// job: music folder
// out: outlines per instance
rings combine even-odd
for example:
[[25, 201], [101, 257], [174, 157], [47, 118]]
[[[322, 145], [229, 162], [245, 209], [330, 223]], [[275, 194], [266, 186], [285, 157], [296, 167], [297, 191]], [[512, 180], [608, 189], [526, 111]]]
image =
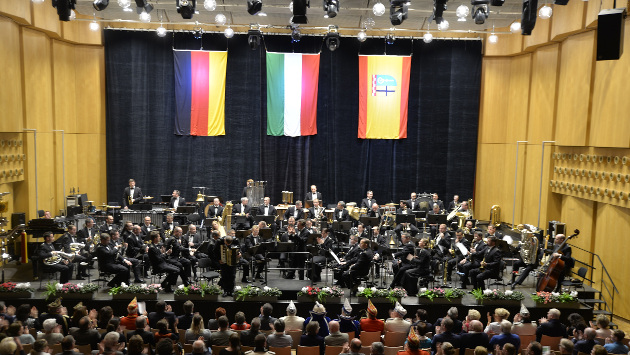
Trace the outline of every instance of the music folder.
[[260, 228], [259, 230], [259, 234], [262, 239], [266, 241], [272, 238], [272, 232], [271, 228]]
[[181, 214], [191, 214], [195, 212], [196, 210], [196, 206], [178, 206], [176, 212], [176, 213]]
[[311, 244], [315, 245], [317, 242], [316, 243], [317, 238], [321, 237], [321, 234], [319, 233], [312, 233], [308, 236], [307, 241], [307, 245], [311, 245]]
[[334, 252], [332, 249], [329, 249], [328, 251], [333, 258], [337, 263], [338, 264], [342, 263], [341, 262], [339, 258]]
[[352, 224], [352, 222], [350, 221], [333, 221], [331, 229], [334, 231], [341, 231], [346, 232], [350, 231]]
[[408, 223], [415, 224], [415, 218], [416, 218], [415, 214], [396, 214], [396, 222], [397, 224], [404, 223]]
[[364, 216], [360, 217], [360, 222], [364, 224], [366, 226], [374, 227], [375, 226], [379, 226], [380, 222], [380, 218], [378, 217], [369, 217]]
[[427, 223], [430, 224], [436, 224], [438, 225], [447, 223], [447, 215], [445, 214], [428, 214], [427, 217]]
[[272, 224], [273, 224], [274, 221], [276, 217], [274, 216], [268, 215], [270, 216], [261, 215], [257, 215], [254, 217], [254, 221], [257, 223], [259, 223], [261, 221], [265, 221], [268, 226]]
[[294, 247], [295, 244], [292, 242], [277, 242], [276, 245], [276, 252], [292, 251]]

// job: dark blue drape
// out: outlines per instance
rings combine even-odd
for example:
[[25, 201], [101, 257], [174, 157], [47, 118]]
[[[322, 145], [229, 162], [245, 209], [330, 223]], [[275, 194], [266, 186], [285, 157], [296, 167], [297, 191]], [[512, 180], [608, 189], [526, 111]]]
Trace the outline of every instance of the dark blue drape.
[[[206, 193], [233, 199], [239, 198], [247, 178], [268, 181], [266, 194], [276, 203], [280, 203], [282, 190], [294, 191], [294, 199], [302, 199], [311, 184], [316, 184], [327, 205], [339, 200], [360, 201], [371, 188], [380, 203], [407, 199], [411, 191], [437, 192], [445, 202], [455, 193], [466, 199], [472, 197], [474, 185], [482, 53], [480, 41], [435, 41], [427, 45], [420, 40], [399, 40], [387, 47], [382, 39], [369, 39], [362, 44], [353, 38], [343, 38], [337, 51], [322, 50], [318, 99], [318, 135], [306, 137], [271, 137], [266, 135], [266, 88], [264, 48], [250, 50], [246, 35], [237, 35], [227, 41], [222, 34], [205, 34], [201, 41], [188, 34], [177, 34], [159, 38], [155, 33], [105, 30], [107, 98], [107, 166], [108, 200], [119, 201], [129, 178], [133, 177], [146, 194], [157, 196], [179, 189], [189, 201], [197, 195], [192, 186], [208, 186]], [[175, 115], [173, 49], [198, 49], [202, 47], [208, 50], [228, 50], [226, 94], [226, 135], [221, 137], [194, 137], [173, 135]], [[382, 54], [412, 54], [411, 80], [409, 102], [408, 138], [400, 140], [361, 140], [357, 138], [358, 122], [358, 54]], [[298, 44], [291, 44], [288, 36], [265, 36], [264, 41], [268, 51], [317, 53], [322, 47], [322, 37], [304, 37]]]

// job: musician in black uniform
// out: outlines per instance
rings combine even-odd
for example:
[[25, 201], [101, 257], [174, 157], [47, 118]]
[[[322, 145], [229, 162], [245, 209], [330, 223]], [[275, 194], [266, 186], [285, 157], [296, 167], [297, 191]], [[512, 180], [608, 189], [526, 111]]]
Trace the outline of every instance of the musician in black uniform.
[[298, 200], [295, 202], [295, 206], [292, 206], [288, 207], [284, 214], [284, 221], [288, 221], [290, 217], [293, 217], [295, 221], [296, 220], [303, 219], [304, 215], [302, 201]]
[[419, 202], [417, 198], [417, 194], [414, 192], [412, 192], [410, 196], [410, 198], [407, 202], [408, 207], [413, 211], [419, 211], [420, 209]]
[[129, 284], [131, 262], [124, 257], [120, 255], [118, 249], [110, 245], [110, 236], [104, 232], [100, 238], [100, 244], [96, 249], [96, 255], [98, 260], [99, 268], [102, 271], [108, 272], [115, 276], [108, 284], [109, 287], [121, 286], [119, 285], [123, 282]]
[[[360, 240], [364, 238], [368, 238], [368, 234], [363, 223], [359, 223], [357, 226], [357, 232], [358, 240]], [[358, 248], [358, 243], [357, 246]]]
[[166, 250], [164, 246], [159, 246], [160, 238], [160, 233], [154, 230], [149, 236], [151, 242], [148, 248], [148, 253], [153, 272], [151, 273], [164, 273], [167, 275], [161, 284], [161, 285], [165, 292], [173, 292], [172, 288], [177, 282], [177, 277], [182, 271], [175, 266], [167, 262], [168, 255], [172, 253], [172, 249]]
[[[87, 272], [87, 265], [81, 265], [81, 263], [86, 263], [92, 260], [87, 249], [89, 246], [85, 244], [85, 239], [77, 237], [76, 226], [72, 225], [68, 225], [67, 231], [60, 239], [60, 241], [63, 251], [70, 254], [75, 253], [73, 260], [74, 263], [77, 264], [77, 271], [76, 280], [85, 280], [85, 277], [89, 276]], [[83, 247], [74, 251], [72, 250], [71, 245], [73, 243], [78, 243], [83, 244]]]
[[323, 228], [321, 232], [321, 236], [317, 237], [316, 241], [318, 249], [317, 255], [313, 256], [313, 274], [311, 278], [313, 282], [317, 282], [321, 281], [321, 271], [325, 266], [327, 262], [327, 258], [329, 254], [329, 250], [331, 250], [333, 246], [333, 240], [329, 236], [329, 228]]
[[487, 240], [488, 247], [480, 264], [481, 267], [470, 270], [470, 277], [473, 285], [473, 289], [482, 288], [485, 286], [484, 281], [489, 278], [494, 277], [498, 277], [500, 270], [500, 264], [502, 260], [502, 253], [496, 246], [497, 237], [489, 237]]
[[[246, 237], [245, 237], [242, 250], [242, 253], [246, 254], [245, 258], [249, 259], [250, 264], [255, 265], [256, 270], [254, 279], [265, 280], [261, 274], [264, 270], [265, 263], [265, 259], [260, 249], [262, 241], [260, 234], [259, 236], [260, 229], [259, 225], [254, 225], [252, 228], [252, 233]], [[244, 269], [243, 277], [246, 278], [249, 274], [249, 269], [246, 274]], [[258, 246], [258, 251], [253, 249]]]
[[462, 229], [458, 229], [456, 232], [456, 237], [451, 242], [451, 246], [447, 255], [447, 280], [450, 281], [453, 269], [466, 257], [458, 245], [458, 244], [464, 247], [466, 252], [471, 248], [471, 244], [468, 240], [464, 238], [464, 234]]
[[246, 183], [246, 185], [243, 189], [242, 193], [242, 197], [247, 197], [247, 193], [248, 187], [253, 187], [254, 185], [254, 180], [252, 179], [248, 179]]
[[223, 296], [225, 297], [233, 295], [235, 283], [234, 283], [236, 271], [236, 267], [237, 263], [232, 265], [228, 265], [224, 260], [221, 260], [221, 247], [223, 244], [226, 248], [233, 249], [237, 252], [236, 256], [237, 260], [241, 258], [241, 254], [240, 251], [237, 251], [237, 247], [233, 246], [233, 238], [228, 235], [215, 244], [215, 254], [220, 263], [220, 273], [221, 277], [219, 283], [219, 284], [224, 290]]
[[454, 200], [449, 203], [448, 210], [451, 211], [458, 207], [460, 203], [459, 200], [459, 195], [454, 195], [453, 199]]
[[368, 192], [367, 190], [367, 197], [362, 200], [360, 207], [361, 208], [371, 209], [374, 204], [377, 204], [376, 200], [373, 197], [373, 193], [370, 189]]
[[128, 248], [128, 243], [124, 242], [120, 237], [119, 232], [116, 230], [110, 234], [110, 243], [113, 248], [117, 248], [118, 252], [122, 257], [131, 262], [131, 269], [133, 269], [135, 279], [134, 280], [135, 283], [144, 283], [144, 280], [142, 278], [142, 264], [139, 259], [127, 256], [126, 252]]
[[[294, 217], [289, 217], [288, 223], [286, 227], [286, 231], [279, 237], [279, 242], [287, 243], [295, 239], [297, 235]], [[285, 252], [281, 252], [279, 256], [279, 262], [278, 267], [282, 268], [286, 267], [286, 262], [288, 259], [288, 254]]]
[[109, 233], [114, 230], [119, 230], [119, 227], [115, 224], [114, 223], [114, 217], [111, 215], [107, 215], [105, 222], [107, 222], [99, 228], [99, 233]]
[[433, 193], [432, 196], [432, 200], [430, 204], [432, 204], [430, 205], [436, 204], [439, 206], [440, 210], [444, 210], [445, 209], [444, 205], [442, 201], [438, 199], [438, 195], [437, 193]]
[[431, 261], [433, 272], [437, 273], [439, 269], [439, 265], [443, 263], [449, 248], [450, 248], [452, 238], [450, 234], [447, 230], [446, 224], [441, 224], [436, 235], [434, 239], [434, 249], [433, 247], [435, 258]]
[[207, 217], [210, 218], [215, 218], [222, 217], [223, 212], [224, 208], [225, 207], [221, 206], [219, 198], [214, 197], [216, 198], [213, 199], [213, 203], [208, 209], [208, 213]]
[[558, 277], [557, 284], [555, 292], [561, 292], [562, 283], [564, 280], [567, 273], [572, 269], [574, 265], [574, 261], [572, 257], [572, 248], [567, 244], [563, 244], [566, 238], [564, 234], [557, 234], [554, 240], [553, 249], [551, 249], [551, 260], [556, 258], [560, 258], [564, 263], [564, 268]]
[[[253, 225], [254, 221], [253, 217], [251, 214], [251, 206], [247, 205], [249, 201], [247, 197], [241, 197], [241, 204], [238, 204], [233, 207], [232, 214], [236, 216], [241, 215], [246, 216], [246, 221], [243, 223], [238, 223], [234, 222], [233, 228], [237, 230], [244, 230], [248, 229]], [[236, 217], [232, 219], [236, 222]]]
[[474, 269], [479, 268], [481, 262], [485, 253], [487, 246], [483, 240], [483, 233], [480, 231], [475, 231], [472, 244], [470, 248], [468, 256], [459, 262], [460, 265], [459, 268], [461, 275], [461, 288], [466, 289], [468, 282], [470, 270]]
[[[200, 249], [203, 243], [203, 239], [200, 233], [197, 232], [197, 226], [191, 223], [188, 227], [188, 232], [183, 236], [183, 240], [182, 245], [186, 246], [193, 251], [193, 256], [197, 259], [207, 258], [208, 256], [207, 254], [198, 249]], [[196, 261], [193, 265], [194, 269], [196, 266]]]
[[357, 278], [368, 274], [370, 270], [371, 265], [373, 258], [373, 253], [369, 246], [370, 241], [366, 239], [361, 240], [359, 248], [361, 249], [360, 253], [356, 259], [356, 262], [351, 265], [348, 270], [343, 273], [342, 280], [343, 284], [348, 288], [353, 289]]
[[419, 249], [417, 254], [407, 254], [406, 258], [412, 266], [404, 273], [400, 282], [404, 289], [407, 290], [408, 294], [417, 294], [418, 290], [418, 278], [423, 277], [425, 278], [430, 276], [430, 272], [431, 252], [427, 249], [429, 241], [425, 237], [418, 242]]
[[74, 265], [68, 260], [64, 258], [59, 263], [51, 265], [47, 265], [45, 262], [46, 259], [58, 254], [53, 244], [54, 236], [52, 232], [49, 231], [44, 233], [44, 243], [40, 244], [37, 253], [39, 259], [42, 263], [44, 272], [60, 272], [59, 281], [62, 284], [67, 283], [71, 277]]
[[140, 188], [135, 186], [135, 179], [129, 179], [129, 187], [125, 187], [122, 200], [122, 205], [126, 210], [130, 204], [136, 204], [142, 202], [143, 198], [143, 194]]
[[367, 216], [370, 217], [382, 218], [382, 213], [381, 215], [380, 209], [378, 204], [375, 203], [368, 209]]
[[[306, 222], [303, 220], [298, 220], [298, 226], [297, 235], [291, 240], [295, 245], [294, 251], [299, 252], [306, 252], [306, 244], [308, 239], [309, 233], [306, 228]], [[291, 254], [291, 267], [298, 269], [299, 279], [304, 281], [304, 268], [306, 260], [305, 254]], [[287, 279], [293, 279], [295, 276], [295, 270], [290, 270], [285, 277]]]
[[98, 231], [94, 224], [94, 220], [90, 218], [89, 218], [87, 219], [86, 219], [84, 228], [77, 232], [75, 230], [75, 232], [79, 239], [81, 243], [85, 243], [87, 245], [93, 242], [93, 237], [97, 235]]
[[355, 262], [361, 250], [359, 247], [359, 240], [362, 240], [363, 238], [359, 239], [358, 235], [351, 235], [349, 241], [349, 248], [344, 257], [340, 258], [341, 263], [338, 265], [337, 270], [334, 271], [334, 278], [337, 280], [335, 284], [342, 285], [342, 276], [345, 271]]
[[128, 237], [132, 234], [133, 234], [133, 228], [134, 226], [132, 222], [130, 221], [125, 221], [123, 224], [123, 228], [121, 232], [121, 238], [126, 241]]
[[[174, 228], [173, 235], [165, 241], [165, 248], [171, 250], [171, 252], [167, 258], [167, 262], [177, 267], [181, 271], [180, 275], [185, 286], [187, 286], [191, 275], [192, 264], [192, 260], [189, 259], [190, 255], [189, 247], [182, 245], [182, 230], [179, 226]], [[196, 263], [196, 258], [193, 257], [195, 261]]]
[[314, 201], [316, 199], [320, 201], [322, 200], [322, 196], [321, 192], [318, 192], [317, 189], [316, 185], [311, 185], [310, 188], [310, 192], [307, 193], [305, 197], [305, 200], [312, 200]]
[[[132, 226], [132, 233], [128, 235], [127, 239], [123, 239], [127, 244], [126, 255], [127, 257], [136, 259], [141, 260], [144, 267], [144, 277], [147, 277], [147, 273], [151, 263], [147, 252], [148, 248], [144, 243], [143, 238], [141, 234], [141, 226]], [[131, 222], [127, 222], [126, 226], [127, 225], [131, 225]], [[136, 279], [140, 277], [136, 275]]]
[[401, 244], [402, 248], [397, 252], [392, 255], [394, 259], [392, 263], [392, 267], [394, 275], [390, 288], [393, 288], [397, 285], [399, 285], [405, 273], [410, 269], [414, 267], [408, 258], [408, 255], [415, 256], [415, 246], [413, 242], [411, 242], [411, 236], [407, 233], [403, 233], [401, 236]]
[[172, 193], [172, 197], [169, 204], [169, 207], [172, 208], [176, 209], [181, 206], [185, 206], [186, 202], [184, 198], [180, 196], [180, 191], [175, 189]]
[[320, 200], [318, 199], [314, 199], [313, 202], [313, 206], [309, 208], [309, 216], [312, 220], [321, 222], [323, 221], [327, 221], [327, 218], [325, 212], [325, 208], [320, 205]]
[[[401, 236], [401, 232], [406, 231], [415, 237], [419, 232], [419, 230], [414, 224], [405, 222], [406, 223], [399, 223], [397, 220], [397, 224], [394, 230], [400, 240]], [[412, 210], [408, 206], [408, 201], [400, 201], [400, 208], [396, 211], [396, 215], [409, 215], [413, 214]]]
[[493, 224], [489, 224], [487, 228], [487, 231], [486, 238], [492, 236], [494, 236], [499, 240], [503, 239], [503, 234], [498, 231], [497, 231], [495, 226]]
[[333, 220], [341, 222], [342, 221], [349, 221], [350, 217], [348, 212], [345, 207], [346, 206], [344, 202], [343, 201], [339, 201], [335, 210], [334, 211], [333, 216]]
[[141, 227], [141, 232], [143, 236], [143, 237], [147, 242], [149, 239], [149, 234], [153, 231], [157, 230], [157, 227], [154, 225], [152, 223], [151, 217], [147, 216], [145, 216], [143, 222], [144, 220], [144, 222]]
[[172, 235], [174, 228], [174, 227], [179, 226], [179, 223], [173, 220], [173, 215], [174, 214], [170, 213], [166, 215], [166, 221], [162, 223], [161, 237], [162, 236], [163, 237]]

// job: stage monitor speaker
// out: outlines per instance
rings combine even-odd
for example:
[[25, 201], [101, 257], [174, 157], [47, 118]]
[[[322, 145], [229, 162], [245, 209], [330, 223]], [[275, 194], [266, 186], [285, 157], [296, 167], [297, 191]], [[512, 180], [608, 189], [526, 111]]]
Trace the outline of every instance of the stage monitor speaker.
[[21, 224], [26, 224], [26, 217], [25, 213], [12, 213], [11, 218], [11, 227], [14, 228], [17, 226]]
[[597, 61], [608, 60], [618, 60], [621, 56], [623, 52], [624, 32], [624, 26], [626, 15], [626, 8], [619, 8], [615, 9], [602, 10], [598, 16], [597, 39], [597, 54], [596, 59]]

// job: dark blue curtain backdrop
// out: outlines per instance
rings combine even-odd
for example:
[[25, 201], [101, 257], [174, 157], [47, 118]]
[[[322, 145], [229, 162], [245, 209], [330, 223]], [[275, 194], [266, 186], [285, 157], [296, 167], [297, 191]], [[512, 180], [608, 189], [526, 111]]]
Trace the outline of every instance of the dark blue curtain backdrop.
[[[376, 200], [383, 203], [407, 199], [411, 191], [439, 193], [442, 200], [449, 201], [454, 193], [465, 198], [471, 198], [474, 186], [482, 54], [480, 41], [434, 41], [428, 45], [419, 40], [398, 39], [393, 45], [386, 46], [383, 39], [369, 39], [362, 44], [354, 38], [342, 38], [341, 47], [333, 53], [324, 48], [321, 53], [317, 124], [318, 135], [306, 137], [271, 137], [266, 135], [266, 98], [265, 49], [250, 50], [246, 35], [237, 35], [228, 41], [222, 34], [205, 34], [202, 40], [194, 39], [191, 34], [180, 33], [160, 38], [153, 32], [105, 30], [107, 99], [107, 166], [108, 200], [119, 201], [129, 178], [134, 178], [145, 193], [157, 197], [178, 188], [190, 202], [197, 193], [192, 186], [208, 186], [206, 193], [232, 199], [238, 199], [248, 178], [268, 181], [266, 193], [275, 204], [281, 202], [281, 190], [293, 191], [295, 199], [302, 199], [311, 184], [316, 184], [327, 205], [339, 200], [360, 202], [368, 189], [373, 189]], [[174, 136], [174, 88], [173, 49], [202, 49], [209, 50], [228, 50], [226, 97], [226, 135], [219, 137]], [[362, 140], [357, 138], [358, 122], [358, 54], [385, 54], [412, 54], [411, 79], [408, 118], [408, 138], [399, 140]], [[322, 37], [304, 37], [298, 44], [291, 44], [288, 36], [264, 36], [264, 42], [268, 51], [316, 53], [322, 49]]]

